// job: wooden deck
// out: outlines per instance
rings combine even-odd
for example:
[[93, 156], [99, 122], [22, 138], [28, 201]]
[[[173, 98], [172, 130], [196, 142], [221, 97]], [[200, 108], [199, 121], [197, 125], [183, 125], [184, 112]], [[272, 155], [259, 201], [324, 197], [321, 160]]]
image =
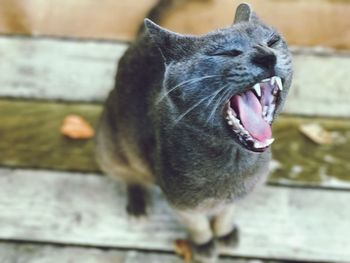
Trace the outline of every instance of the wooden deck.
[[[0, 199], [1, 222], [7, 225], [1, 229], [0, 238], [6, 240], [29, 240], [33, 242], [113, 248], [152, 250], [172, 253], [175, 239], [182, 239], [186, 237], [184, 230], [177, 222], [160, 192], [156, 189], [152, 190], [150, 216], [141, 223], [130, 221], [125, 211], [125, 190], [122, 184], [116, 184], [104, 176], [88, 174], [20, 169], [0, 169], [0, 184], [2, 188]], [[338, 209], [347, 207], [350, 197], [350, 192], [320, 189], [307, 190], [295, 188], [267, 186], [256, 193], [254, 197], [238, 205], [237, 218], [242, 233], [239, 248], [222, 251], [225, 255], [258, 258], [320, 261], [324, 260], [341, 262], [350, 257], [350, 238], [345, 234], [350, 228], [346, 218], [350, 218], [350, 209]]]
[[[53, 39], [42, 38], [0, 37], [0, 67], [2, 71], [0, 78], [0, 96], [71, 101], [99, 102], [103, 101], [113, 85], [114, 76], [118, 60], [127, 47], [126, 43]], [[350, 116], [350, 107], [348, 101], [350, 94], [347, 83], [350, 83], [350, 54], [345, 52], [339, 53], [328, 51], [322, 52], [316, 52], [312, 49], [303, 49], [293, 48], [295, 72], [294, 84], [286, 106], [285, 112], [289, 114], [317, 115], [322, 116], [345, 117]], [[55, 61], [55, 63], [46, 63], [49, 61]], [[330, 78], [329, 72], [334, 72]]]
[[[67, 39], [46, 37], [0, 36], [0, 263], [69, 263], [73, 262], [104, 263], [183, 263], [174, 253], [174, 240], [186, 238], [185, 230], [176, 220], [158, 188], [152, 188], [150, 216], [140, 221], [130, 220], [125, 211], [125, 184], [113, 181], [100, 173], [94, 159], [92, 140], [73, 140], [63, 137], [59, 131], [64, 118], [67, 114], [79, 114], [94, 126], [102, 109], [101, 104], [112, 85], [118, 61], [128, 43], [115, 41], [132, 39], [134, 27], [152, 0], [145, 1], [135, 14], [126, 13], [132, 22], [126, 31], [118, 26], [114, 36], [112, 27], [101, 30], [101, 24], [96, 24], [97, 34], [92, 36], [93, 29], [86, 27], [83, 31], [77, 23], [70, 29], [56, 21], [60, 12], [69, 6], [74, 10], [87, 4], [79, 0], [72, 6], [72, 1], [60, 1], [62, 7], [54, 12], [50, 24], [40, 24], [33, 15], [36, 1], [29, 1], [24, 10], [32, 23], [26, 24], [23, 19], [17, 31], [4, 22], [19, 13], [0, 11], [0, 32], [32, 34], [28, 25], [42, 29], [39, 33], [70, 37], [82, 37], [86, 39]], [[274, 125], [273, 161], [268, 184], [247, 200], [238, 204], [236, 219], [241, 231], [241, 239], [238, 248], [222, 250], [221, 263], [331, 262], [350, 263], [350, 88], [350, 52], [293, 47], [295, 79], [284, 114]], [[348, 21], [336, 17], [339, 8], [345, 13], [350, 6], [339, 0], [334, 4], [322, 0], [308, 4], [315, 9], [306, 20], [323, 12], [331, 14], [324, 23], [346, 28]], [[300, 132], [300, 125], [317, 123], [331, 134], [333, 142], [328, 145], [317, 145]], [[343, 34], [334, 42], [326, 44], [331, 47], [349, 47], [348, 34]], [[311, 46], [337, 32], [326, 30], [322, 37], [318, 38], [319, 31], [311, 38], [304, 40]], [[220, 18], [200, 28], [186, 28], [178, 22], [179, 29], [197, 32], [220, 22]], [[118, 2], [107, 0], [102, 8], [95, 11], [100, 15], [111, 5], [119, 6]], [[253, 0], [266, 16], [273, 0], [266, 6]], [[286, 24], [280, 23], [281, 28], [289, 32], [288, 37], [300, 44]], [[216, 6], [215, 13], [231, 4], [227, 1], [219, 8], [216, 1], [203, 2]], [[310, 10], [299, 1], [290, 1], [299, 10]], [[173, 16], [167, 23], [173, 24], [182, 17]], [[200, 2], [181, 10], [188, 13]], [[81, 21], [90, 17], [84, 13], [79, 13]], [[208, 18], [206, 14], [199, 12], [200, 18]], [[69, 16], [72, 22], [79, 19]], [[282, 1], [280, 8], [289, 1]], [[315, 23], [309, 29], [317, 28]], [[274, 16], [277, 22], [282, 20]]]

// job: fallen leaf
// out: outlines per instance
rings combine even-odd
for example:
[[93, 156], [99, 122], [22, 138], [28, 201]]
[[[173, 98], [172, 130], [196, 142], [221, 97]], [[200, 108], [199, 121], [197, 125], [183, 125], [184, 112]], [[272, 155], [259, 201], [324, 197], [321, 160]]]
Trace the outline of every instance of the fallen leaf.
[[88, 139], [94, 136], [94, 131], [90, 124], [85, 120], [81, 117], [77, 115], [69, 115], [64, 118], [64, 120], [60, 130], [62, 134], [70, 138], [75, 139]]
[[314, 142], [321, 145], [326, 144], [331, 144], [333, 141], [332, 134], [324, 129], [323, 127], [318, 124], [314, 123], [310, 123], [308, 124], [303, 124], [299, 126], [299, 130], [306, 136]]
[[190, 243], [186, 240], [179, 239], [175, 241], [175, 250], [176, 254], [183, 258], [185, 263], [190, 263], [192, 259], [192, 251]]

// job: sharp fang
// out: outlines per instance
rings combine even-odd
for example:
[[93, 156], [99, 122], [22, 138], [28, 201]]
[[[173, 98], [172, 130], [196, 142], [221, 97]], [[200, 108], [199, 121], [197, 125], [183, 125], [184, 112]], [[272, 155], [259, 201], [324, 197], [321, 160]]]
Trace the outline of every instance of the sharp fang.
[[267, 146], [271, 145], [274, 141], [276, 139], [272, 138], [268, 140], [265, 142], [266, 147]]
[[261, 91], [260, 84], [258, 83], [254, 85], [253, 88], [256, 92], [259, 97], [261, 97]]
[[272, 138], [264, 142], [255, 141], [254, 143], [254, 147], [258, 149], [259, 148], [263, 148], [267, 147], [273, 143], [274, 142], [274, 138]]
[[275, 78], [277, 77], [273, 76], [270, 80], [270, 85], [274, 85], [275, 81]]
[[275, 77], [275, 80], [280, 91], [281, 90], [282, 91], [283, 90], [283, 86], [282, 83], [281, 78], [277, 77]]

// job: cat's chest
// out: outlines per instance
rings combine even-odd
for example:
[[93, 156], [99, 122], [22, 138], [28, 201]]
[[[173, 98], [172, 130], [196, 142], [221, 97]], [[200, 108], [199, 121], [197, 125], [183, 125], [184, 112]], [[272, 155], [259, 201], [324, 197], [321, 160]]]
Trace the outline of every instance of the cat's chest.
[[263, 163], [254, 163], [250, 168], [244, 167], [246, 169], [237, 170], [237, 164], [223, 169], [212, 170], [213, 175], [212, 180], [208, 180], [206, 185], [203, 185], [202, 193], [198, 193], [198, 204], [196, 208], [208, 214], [215, 213], [217, 209], [221, 209], [233, 202], [235, 202], [247, 196], [256, 188], [264, 183], [268, 175], [268, 169], [269, 161], [267, 160]]
[[[242, 198], [248, 194], [259, 184], [265, 181], [268, 171], [269, 155], [267, 155], [263, 158], [251, 159], [248, 163], [246, 159], [228, 159], [222, 158], [222, 160], [207, 160], [203, 167], [197, 166], [187, 170], [183, 177], [181, 174], [178, 187], [184, 189], [188, 188], [188, 191], [191, 192], [191, 198], [197, 199], [199, 209], [207, 209], [208, 211], [212, 208], [221, 206], [236, 200]], [[190, 189], [196, 189], [195, 192]]]
[[[169, 135], [167, 143], [163, 144], [163, 154], [158, 156], [161, 164], [160, 182], [164, 191], [170, 200], [182, 206], [191, 208], [199, 206], [203, 208], [217, 207], [224, 203], [233, 201], [243, 197], [251, 192], [256, 185], [266, 177], [268, 164], [270, 159], [270, 152], [258, 153], [253, 153], [242, 149], [234, 144], [228, 145], [228, 143], [220, 144], [208, 139], [205, 141], [203, 136], [193, 136], [189, 137], [187, 133], [183, 133], [181, 140], [169, 140], [173, 138]], [[176, 141], [176, 144], [168, 143]]]
[[268, 172], [269, 158], [267, 157], [263, 161], [259, 160], [244, 160], [240, 161], [234, 160], [230, 162], [225, 165], [224, 163], [220, 164], [213, 165], [211, 169], [208, 170], [207, 177], [209, 179], [206, 187], [210, 187], [215, 188], [215, 191], [232, 198], [238, 198], [243, 196], [252, 190], [257, 183], [264, 178], [265, 178]]

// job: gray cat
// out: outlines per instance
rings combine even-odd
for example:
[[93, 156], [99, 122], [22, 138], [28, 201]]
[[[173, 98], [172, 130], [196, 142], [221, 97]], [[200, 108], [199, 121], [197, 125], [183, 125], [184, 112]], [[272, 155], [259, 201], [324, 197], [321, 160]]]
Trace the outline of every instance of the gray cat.
[[[215, 245], [219, 242], [228, 244], [237, 242], [237, 229], [233, 223], [234, 203], [248, 194], [267, 177], [270, 158], [270, 146], [273, 141], [271, 125], [281, 110], [291, 84], [292, 74], [291, 55], [285, 42], [279, 33], [259, 20], [247, 4], [241, 4], [236, 11], [235, 22], [232, 26], [214, 31], [202, 36], [181, 35], [169, 31], [146, 19], [136, 39], [125, 53], [119, 63], [115, 87], [109, 95], [97, 130], [96, 143], [97, 159], [103, 171], [111, 176], [124, 179], [128, 186], [128, 198], [127, 211], [132, 215], [138, 216], [146, 214], [146, 187], [151, 184], [159, 185], [172, 208], [189, 231], [197, 262], [214, 262], [216, 257]], [[149, 14], [155, 14], [172, 1], [164, 0]]]

